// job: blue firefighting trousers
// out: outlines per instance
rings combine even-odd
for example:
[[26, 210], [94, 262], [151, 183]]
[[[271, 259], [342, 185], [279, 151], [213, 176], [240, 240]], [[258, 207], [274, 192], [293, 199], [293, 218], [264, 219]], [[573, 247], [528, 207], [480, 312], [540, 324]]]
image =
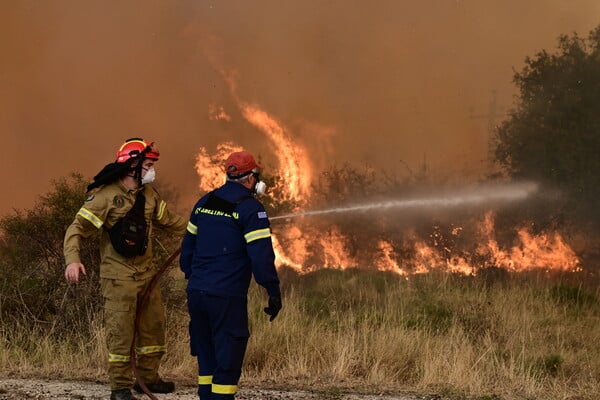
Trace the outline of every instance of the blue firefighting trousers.
[[188, 289], [187, 293], [190, 318], [190, 340], [191, 354], [197, 357], [199, 370], [198, 379], [198, 393], [201, 400], [232, 400], [236, 392], [249, 336], [247, 308], [247, 298], [223, 297], [210, 294], [203, 291]]

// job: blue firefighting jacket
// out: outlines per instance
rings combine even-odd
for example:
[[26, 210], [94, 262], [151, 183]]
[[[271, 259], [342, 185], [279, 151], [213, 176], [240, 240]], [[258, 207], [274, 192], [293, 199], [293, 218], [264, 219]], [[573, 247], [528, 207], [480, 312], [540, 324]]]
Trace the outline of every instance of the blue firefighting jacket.
[[222, 296], [246, 297], [252, 274], [258, 284], [264, 287], [270, 296], [280, 296], [279, 282], [274, 262], [275, 258], [272, 244], [269, 220], [262, 204], [252, 196], [253, 192], [237, 182], [226, 182], [223, 186], [204, 196], [194, 206], [182, 244], [180, 259], [180, 266], [188, 281], [188, 288]]

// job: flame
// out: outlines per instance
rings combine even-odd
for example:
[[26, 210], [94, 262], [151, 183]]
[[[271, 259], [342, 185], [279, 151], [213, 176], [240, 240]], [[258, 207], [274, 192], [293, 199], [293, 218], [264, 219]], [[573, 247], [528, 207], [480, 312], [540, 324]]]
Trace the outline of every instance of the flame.
[[208, 154], [207, 150], [203, 147], [200, 148], [196, 157], [195, 169], [200, 178], [199, 185], [198, 183], [199, 188], [205, 192], [208, 192], [222, 185], [225, 180], [225, 174], [223, 164], [230, 153], [243, 150], [243, 148], [234, 144], [231, 142], [225, 142], [217, 145], [217, 152], [211, 156]]
[[[492, 212], [487, 212], [480, 223], [478, 240], [482, 242], [472, 254], [465, 250], [462, 254], [452, 254], [455, 250], [442, 245], [439, 231], [435, 229], [432, 235], [433, 247], [422, 241], [416, 241], [414, 247], [415, 259], [406, 261], [413, 273], [425, 273], [435, 269], [441, 269], [446, 271], [468, 275], [475, 275], [480, 269], [492, 266], [518, 272], [536, 269], [577, 272], [581, 270], [580, 261], [574, 252], [564, 241], [558, 233], [534, 235], [524, 227], [517, 229], [518, 243], [506, 249], [502, 248], [494, 237], [494, 220]], [[463, 228], [454, 228], [451, 232], [455, 236], [461, 232]], [[481, 260], [486, 260], [484, 265], [475, 263], [474, 259]], [[436, 249], [441, 246], [442, 252]]]
[[[271, 175], [279, 177], [270, 190], [272, 196], [276, 198], [278, 202], [293, 202], [296, 206], [291, 210], [296, 210], [302, 205], [306, 205], [310, 198], [310, 191], [313, 168], [305, 148], [293, 142], [287, 129], [278, 121], [256, 105], [237, 101], [243, 117], [266, 135], [278, 161], [278, 166], [275, 171], [270, 171]], [[205, 148], [201, 148], [196, 158], [196, 171], [201, 178], [199, 186], [202, 191], [210, 191], [221, 184], [223, 172], [220, 163], [226, 159], [230, 152], [244, 150], [230, 141], [217, 145], [217, 152], [210, 156]], [[225, 113], [223, 108], [212, 104], [209, 110], [209, 119], [229, 121], [231, 117]]]
[[550, 269], [568, 271], [581, 271], [580, 262], [572, 249], [565, 243], [560, 235], [555, 232], [551, 234], [542, 234], [538, 236], [533, 236], [522, 228], [518, 233], [522, 246], [516, 246], [511, 249], [511, 259], [517, 260], [514, 266], [516, 271], [529, 269], [542, 266], [546, 266]]
[[446, 259], [446, 263], [447, 271], [454, 273], [460, 273], [466, 275], [475, 275], [476, 271], [476, 268], [470, 265], [468, 261], [464, 258], [456, 255]]
[[[221, 75], [227, 86], [231, 95], [244, 119], [266, 135], [269, 146], [278, 161], [278, 166], [272, 175], [281, 177], [281, 181], [276, 182], [271, 191], [280, 201], [292, 201], [299, 206], [307, 203], [309, 198], [312, 173], [312, 165], [305, 149], [299, 143], [294, 143], [288, 130], [275, 118], [270, 115], [259, 106], [242, 100], [237, 89], [238, 74], [234, 69], [225, 67], [222, 49], [222, 41], [217, 37], [195, 26], [190, 26], [188, 30], [190, 35], [198, 29], [203, 38], [201, 45], [208, 59]], [[212, 115], [216, 112], [220, 116], [223, 108], [214, 106]]]
[[304, 148], [297, 144], [294, 144], [286, 130], [278, 121], [256, 105], [240, 102], [239, 106], [243, 116], [247, 121], [265, 133], [270, 140], [279, 164], [278, 174], [283, 180], [274, 188], [276, 193], [281, 193], [281, 200], [293, 201], [299, 204], [306, 204], [309, 197], [311, 181], [312, 171], [311, 163]]
[[406, 270], [400, 267], [397, 260], [395, 255], [394, 248], [391, 242], [385, 240], [381, 240], [378, 244], [379, 255], [375, 260], [375, 267], [380, 271], [391, 271], [397, 273], [398, 275], [406, 277], [408, 274]]
[[357, 267], [358, 263], [353, 257], [349, 255], [347, 238], [334, 226], [324, 232], [315, 227], [308, 227], [291, 226], [281, 233], [273, 234], [272, 238], [276, 256], [276, 267], [285, 265], [303, 273], [309, 272], [319, 268], [327, 268], [344, 269]]
[[[279, 235], [274, 233], [272, 234], [272, 238], [276, 259], [276, 266], [280, 267], [284, 265], [288, 266], [299, 272], [304, 272], [303, 264], [308, 258], [309, 254], [306, 241], [302, 239], [303, 233], [297, 226], [292, 226], [284, 232], [284, 236], [285, 246], [280, 245]], [[284, 246], [288, 251], [283, 250]]]
[[343, 269], [355, 267], [357, 266], [357, 262], [348, 254], [348, 246], [346, 237], [342, 234], [336, 226], [332, 226], [325, 235], [321, 235], [317, 240], [322, 249], [323, 259], [323, 267], [328, 268], [334, 268]]
[[[406, 278], [412, 275], [428, 273], [436, 270], [466, 275], [475, 275], [482, 269], [493, 266], [516, 272], [539, 269], [550, 271], [581, 271], [580, 261], [575, 254], [558, 233], [534, 235], [525, 228], [518, 228], [516, 244], [503, 248], [495, 238], [493, 213], [488, 211], [478, 223], [478, 233], [473, 240], [480, 243], [470, 250], [457, 247], [448, 243], [443, 236], [440, 227], [434, 226], [429, 242], [422, 240], [412, 231], [404, 240], [409, 243], [409, 256], [401, 256], [391, 240], [381, 239], [374, 250], [362, 249], [357, 257], [350, 255], [350, 239], [337, 226], [330, 226], [322, 232], [318, 227], [299, 223], [284, 230], [274, 238], [278, 267], [286, 264], [302, 274], [320, 268], [344, 269], [362, 266], [382, 271], [390, 271]], [[453, 227], [450, 231], [450, 236], [460, 236], [464, 227]]]
[[416, 274], [422, 274], [430, 272], [432, 269], [437, 268], [444, 264], [444, 260], [440, 254], [433, 248], [429, 246], [424, 242], [420, 241], [416, 241], [414, 245], [415, 255], [414, 260], [410, 260], [406, 263], [409, 265], [412, 264], [412, 272]]
[[481, 232], [487, 239], [487, 246], [480, 246], [477, 251], [480, 255], [488, 256], [493, 266], [499, 267], [518, 272], [538, 268], [561, 271], [580, 271], [580, 261], [571, 248], [567, 245], [559, 234], [555, 232], [551, 234], [545, 233], [535, 236], [525, 228], [519, 228], [518, 233], [519, 243], [506, 250], [502, 250], [493, 236], [494, 227], [493, 213], [487, 212], [481, 227]]

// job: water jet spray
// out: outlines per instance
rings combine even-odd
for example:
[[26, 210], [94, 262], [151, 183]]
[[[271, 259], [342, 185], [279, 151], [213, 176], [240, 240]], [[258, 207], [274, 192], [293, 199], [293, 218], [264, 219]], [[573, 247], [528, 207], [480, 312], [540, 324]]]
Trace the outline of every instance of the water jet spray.
[[270, 217], [271, 221], [282, 219], [293, 218], [303, 216], [312, 216], [330, 214], [336, 214], [354, 212], [361, 212], [386, 209], [419, 209], [435, 207], [442, 208], [465, 206], [474, 206], [478, 205], [502, 202], [510, 202], [524, 200], [537, 191], [538, 187], [537, 183], [527, 182], [521, 183], [513, 183], [497, 185], [490, 185], [460, 190], [453, 193], [442, 194], [419, 198], [400, 199], [374, 202], [319, 210], [305, 211]]

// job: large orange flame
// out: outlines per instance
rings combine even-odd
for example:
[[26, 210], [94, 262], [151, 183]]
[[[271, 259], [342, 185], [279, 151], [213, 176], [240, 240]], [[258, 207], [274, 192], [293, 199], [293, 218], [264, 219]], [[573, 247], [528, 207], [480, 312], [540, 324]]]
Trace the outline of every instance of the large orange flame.
[[570, 271], [580, 271], [580, 261], [573, 251], [564, 241], [559, 233], [545, 233], [535, 236], [525, 228], [519, 228], [518, 233], [519, 243], [506, 250], [500, 248], [493, 236], [494, 228], [493, 214], [488, 212], [480, 226], [482, 235], [487, 239], [486, 245], [482, 245], [477, 250], [479, 254], [488, 255], [492, 265], [514, 271], [522, 271], [535, 268], [543, 268], [551, 270]]
[[199, 187], [203, 192], [208, 192], [222, 185], [225, 181], [225, 172], [223, 164], [230, 153], [237, 151], [243, 150], [242, 147], [236, 145], [231, 142], [225, 142], [218, 145], [216, 153], [212, 155], [208, 154], [207, 150], [203, 147], [200, 148], [196, 158], [195, 168], [200, 178]]
[[274, 188], [276, 192], [281, 193], [282, 200], [293, 201], [299, 204], [306, 204], [310, 190], [312, 171], [312, 166], [305, 149], [297, 144], [294, 144], [281, 123], [260, 108], [256, 105], [240, 102], [239, 105], [242, 114], [246, 120], [266, 134], [270, 140], [279, 164], [278, 173], [282, 179], [281, 184]]
[[[272, 237], [276, 258], [276, 266], [279, 267], [283, 265], [293, 268], [298, 272], [304, 272], [308, 269], [303, 264], [308, 258], [309, 254], [307, 248], [307, 242], [302, 239], [302, 232], [297, 226], [292, 226], [285, 231], [286, 243], [284, 247], [280, 242], [278, 234], [273, 233]], [[296, 259], [302, 261], [297, 263]], [[285, 247], [286, 251], [283, 250]]]
[[391, 271], [396, 273], [402, 276], [407, 276], [408, 274], [404, 269], [399, 266], [397, 257], [395, 254], [393, 246], [390, 242], [385, 240], [381, 240], [378, 244], [378, 250], [379, 254], [375, 260], [375, 266], [377, 270], [384, 271]]
[[[307, 203], [310, 191], [312, 172], [312, 164], [303, 146], [293, 141], [289, 132], [279, 121], [257, 105], [242, 100], [237, 89], [237, 73], [233, 70], [225, 67], [221, 54], [220, 39], [206, 32], [202, 32], [204, 39], [202, 43], [205, 53], [215, 68], [220, 73], [227, 85], [231, 95], [243, 117], [260, 131], [265, 134], [270, 148], [278, 161], [277, 171], [272, 171], [273, 174], [282, 178], [271, 191], [281, 197], [282, 201], [291, 201], [298, 205], [303, 205]], [[209, 115], [213, 116], [213, 119], [230, 120], [229, 116], [222, 107], [211, 104], [209, 110]]]

